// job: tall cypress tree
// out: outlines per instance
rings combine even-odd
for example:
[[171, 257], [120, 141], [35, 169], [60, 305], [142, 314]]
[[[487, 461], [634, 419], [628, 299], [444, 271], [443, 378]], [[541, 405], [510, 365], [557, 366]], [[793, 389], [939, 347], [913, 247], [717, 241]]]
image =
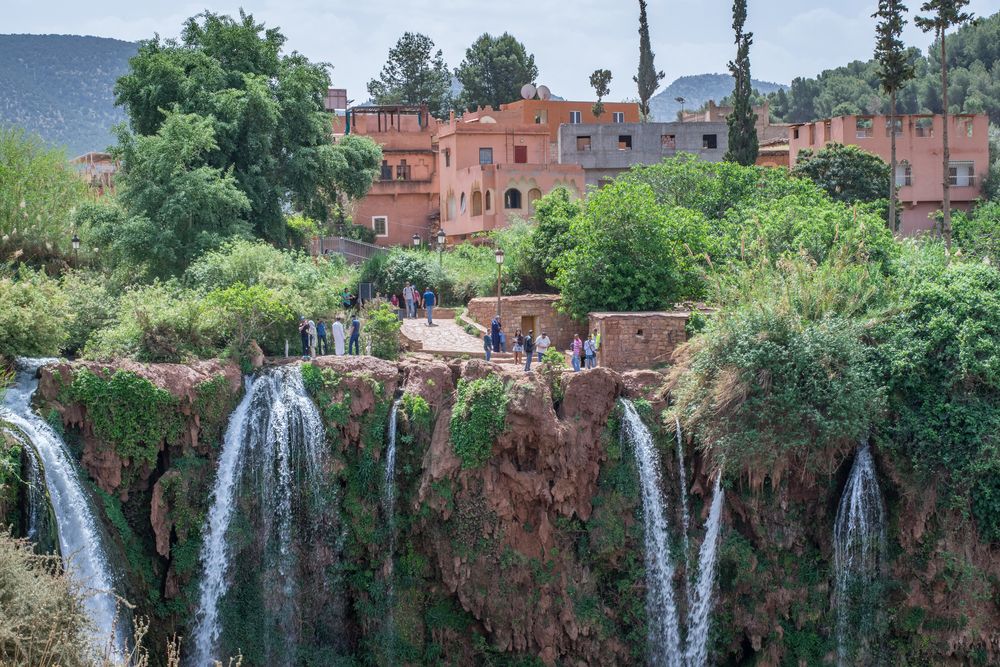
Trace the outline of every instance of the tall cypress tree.
[[942, 140], [943, 144], [942, 157], [943, 165], [942, 232], [949, 251], [951, 246], [950, 176], [949, 125], [946, 31], [950, 28], [971, 21], [972, 15], [961, 10], [969, 4], [969, 0], [930, 0], [921, 5], [921, 10], [929, 15], [915, 18], [915, 24], [925, 32], [935, 31], [939, 43], [940, 55], [943, 119]]
[[654, 63], [654, 54], [651, 47], [645, 0], [639, 0], [640, 12], [640, 55], [638, 73], [633, 79], [637, 83], [640, 102], [640, 110], [643, 120], [648, 120], [650, 113], [649, 102], [665, 76], [664, 72], [656, 70]]
[[878, 64], [878, 74], [882, 88], [889, 96], [889, 121], [891, 141], [890, 158], [891, 177], [890, 181], [888, 222], [891, 229], [895, 229], [897, 200], [895, 177], [897, 166], [895, 129], [897, 122], [896, 96], [904, 83], [915, 77], [915, 67], [908, 57], [905, 46], [900, 37], [906, 22], [904, 15], [907, 10], [906, 6], [897, 0], [879, 0], [878, 10], [872, 17], [877, 19], [875, 57]]
[[725, 159], [746, 166], [754, 165], [760, 149], [756, 129], [756, 115], [753, 111], [749, 51], [753, 36], [752, 32], [743, 32], [747, 15], [746, 0], [733, 0], [733, 25], [737, 50], [736, 59], [727, 64], [735, 80], [733, 111], [727, 119], [729, 130], [729, 146]]

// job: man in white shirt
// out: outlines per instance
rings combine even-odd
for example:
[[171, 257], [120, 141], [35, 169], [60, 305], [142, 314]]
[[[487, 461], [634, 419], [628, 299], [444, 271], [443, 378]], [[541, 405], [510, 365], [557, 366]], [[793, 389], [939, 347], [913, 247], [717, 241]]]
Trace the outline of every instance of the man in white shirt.
[[338, 356], [343, 356], [345, 351], [345, 332], [341, 317], [339, 315], [331, 328], [335, 346], [335, 354]]
[[538, 361], [541, 362], [545, 352], [551, 346], [551, 341], [547, 335], [547, 333], [543, 331], [541, 335], [535, 340], [535, 345], [538, 356]]
[[408, 281], [403, 290], [403, 295], [406, 308], [407, 317], [414, 318], [416, 317], [416, 311], [414, 303], [414, 290]]

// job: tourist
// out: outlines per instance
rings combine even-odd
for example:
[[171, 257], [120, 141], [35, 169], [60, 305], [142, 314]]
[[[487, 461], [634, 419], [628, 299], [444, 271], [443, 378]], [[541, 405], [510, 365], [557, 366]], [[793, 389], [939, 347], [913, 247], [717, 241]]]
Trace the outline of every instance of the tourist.
[[535, 347], [535, 342], [533, 339], [533, 330], [529, 330], [524, 339], [524, 349], [526, 361], [524, 370], [528, 373], [531, 369], [532, 357]]
[[359, 342], [361, 326], [357, 313], [355, 313], [352, 319], [348, 350], [348, 355], [360, 355], [360, 346]]
[[574, 334], [571, 351], [572, 351], [571, 359], [574, 372], [579, 372], [581, 369], [581, 358], [583, 350], [583, 344], [578, 334]]
[[521, 354], [524, 349], [524, 337], [522, 334], [520, 329], [516, 329], [513, 341], [512, 351], [514, 356], [514, 361], [515, 365], [520, 365], [521, 361]]
[[336, 320], [331, 328], [334, 344], [335, 354], [338, 356], [343, 356], [345, 352], [345, 332], [341, 316], [337, 316]]
[[414, 294], [414, 290], [411, 286], [409, 282], [407, 282], [403, 290], [403, 296], [406, 308], [406, 317], [411, 318], [415, 318], [416, 314]]
[[309, 332], [309, 322], [303, 314], [300, 318], [299, 326], [298, 328], [300, 335], [302, 351], [302, 357], [304, 361], [309, 358], [310, 339]]
[[596, 351], [593, 334], [591, 334], [583, 344], [583, 350], [585, 358], [585, 368], [590, 369], [594, 368], [595, 366]]
[[493, 352], [500, 352], [500, 332], [502, 328], [499, 316], [495, 316], [491, 321], [490, 332], [493, 343]]
[[535, 346], [537, 350], [538, 357], [538, 361], [541, 362], [546, 351], [551, 345], [551, 341], [546, 332], [543, 331], [541, 335], [535, 343]]
[[399, 300], [397, 294], [393, 293], [390, 298], [390, 302], [394, 310], [398, 313], [399, 305]]
[[436, 301], [435, 295], [428, 286], [422, 297], [423, 304], [426, 310], [427, 320], [427, 326], [433, 326], [432, 312]]
[[308, 320], [309, 343], [310, 357], [316, 357], [316, 350], [318, 334], [315, 322], [311, 319]]
[[329, 347], [327, 337], [326, 323], [321, 319], [316, 322], [317, 338], [317, 347], [319, 355], [322, 356], [329, 354]]
[[601, 338], [600, 332], [596, 328], [593, 333], [594, 365], [595, 368], [598, 364], [598, 352], [600, 348]]
[[505, 332], [501, 329], [499, 334], [500, 340], [500, 353], [506, 353], [506, 336]]
[[354, 302], [354, 297], [345, 286], [341, 294], [342, 307], [347, 310], [350, 310]]
[[493, 348], [492, 338], [490, 333], [486, 332], [483, 336], [484, 351], [485, 355], [485, 359], [488, 363], [491, 359]]

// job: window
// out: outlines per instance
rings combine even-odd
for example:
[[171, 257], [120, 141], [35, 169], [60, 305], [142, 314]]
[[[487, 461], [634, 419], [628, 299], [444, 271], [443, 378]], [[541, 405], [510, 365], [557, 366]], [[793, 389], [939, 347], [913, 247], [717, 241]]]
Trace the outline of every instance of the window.
[[968, 117], [963, 117], [957, 119], [959, 136], [964, 136], [969, 138], [973, 138], [973, 119]]
[[526, 164], [528, 160], [527, 157], [527, 146], [521, 145], [514, 147], [514, 162], [517, 164]]
[[393, 176], [392, 167], [388, 164], [387, 160], [383, 160], [382, 162], [380, 174], [380, 180], [385, 181], [391, 181]]
[[534, 206], [534, 202], [541, 198], [542, 194], [538, 188], [534, 188], [528, 191], [528, 201], [529, 205], [533, 208]]
[[515, 188], [510, 188], [505, 192], [504, 199], [504, 205], [506, 209], [522, 209], [522, 196], [520, 191]]
[[402, 159], [396, 169], [396, 180], [410, 180], [411, 174], [411, 170], [405, 159]]
[[612, 117], [613, 123], [620, 124], [625, 122], [624, 116], [624, 112], [613, 112]]
[[665, 150], [676, 150], [676, 136], [672, 134], [667, 134], [665, 135], [661, 135], [661, 148]]
[[871, 138], [873, 135], [873, 120], [870, 118], [856, 118], [856, 138], [860, 139], [867, 138]]
[[896, 186], [899, 187], [912, 186], [912, 168], [910, 164], [904, 161], [897, 164], [895, 178]]
[[541, 110], [535, 112], [534, 116], [534, 120], [535, 124], [543, 124], [547, 123], [547, 111]]
[[445, 167], [450, 167], [450, 149], [445, 149], [444, 153], [445, 163]]
[[459, 206], [461, 214], [465, 214], [467, 209], [467, 200], [466, 195], [463, 191], [460, 196], [460, 204]]
[[920, 138], [930, 138], [934, 136], [933, 119], [929, 117], [917, 118], [915, 124], [915, 135]]
[[446, 206], [446, 220], [454, 220], [456, 216], [456, 203], [455, 196], [452, 194], [448, 196]]
[[708, 150], [714, 150], [718, 148], [718, 136], [715, 134], [703, 134], [703, 149]]
[[479, 159], [480, 165], [488, 165], [493, 164], [493, 148], [479, 148]]
[[569, 120], [570, 124], [579, 124], [582, 122], [581, 117], [581, 111], [569, 111], [570, 120]]
[[483, 212], [483, 196], [481, 191], [475, 190], [472, 195], [472, 216], [481, 216]]
[[591, 136], [577, 136], [576, 139], [576, 150], [579, 152], [590, 151], [592, 148]]
[[895, 124], [895, 133], [897, 137], [901, 137], [903, 133], [902, 126], [902, 119], [897, 117], [892, 123], [887, 117], [885, 124], [885, 136], [888, 137], [890, 136], [890, 126]]
[[949, 165], [949, 177], [950, 185], [958, 187], [969, 187], [975, 185], [974, 166], [974, 162], [951, 162]]
[[618, 150], [632, 150], [632, 135], [619, 135], [618, 140]]
[[793, 129], [793, 138], [795, 139], [799, 139], [799, 128], [797, 127]]
[[387, 216], [373, 216], [372, 221], [372, 226], [376, 236], [384, 237], [388, 236], [387, 225], [388, 221]]

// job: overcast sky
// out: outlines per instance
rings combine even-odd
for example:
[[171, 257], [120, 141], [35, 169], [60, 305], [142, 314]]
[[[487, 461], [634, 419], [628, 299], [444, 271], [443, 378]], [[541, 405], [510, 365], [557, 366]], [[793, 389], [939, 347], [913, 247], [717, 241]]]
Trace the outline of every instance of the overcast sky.
[[[138, 41], [153, 35], [176, 36], [184, 18], [205, 10], [236, 14], [240, 5], [270, 26], [279, 26], [287, 38], [286, 49], [300, 51], [312, 60], [332, 63], [333, 85], [347, 88], [350, 99], [367, 100], [366, 83], [379, 72], [390, 48], [405, 30], [424, 32], [436, 42], [452, 69], [462, 61], [465, 49], [479, 34], [511, 32], [535, 55], [540, 74], [538, 83], [547, 84], [555, 94], [571, 99], [590, 99], [589, 74], [599, 67], [613, 72], [611, 100], [635, 96], [634, 76], [638, 55], [638, 1], [626, 0], [443, 0], [255, 0], [244, 3], [214, 0], [102, 0], [93, 3], [76, 0], [0, 0], [0, 31], [7, 33], [84, 34]], [[749, 27], [756, 36], [751, 52], [752, 74], [757, 79], [788, 83], [796, 76], [813, 76], [823, 69], [872, 56], [875, 0], [749, 0]], [[731, 0], [649, 0], [649, 20], [657, 67], [666, 73], [666, 84], [681, 75], [724, 71], [732, 55]], [[1000, 11], [1000, 0], [972, 0], [970, 10], [980, 17]], [[925, 48], [932, 40], [909, 22], [906, 43]], [[910, 0], [911, 10], [923, 0]]]

